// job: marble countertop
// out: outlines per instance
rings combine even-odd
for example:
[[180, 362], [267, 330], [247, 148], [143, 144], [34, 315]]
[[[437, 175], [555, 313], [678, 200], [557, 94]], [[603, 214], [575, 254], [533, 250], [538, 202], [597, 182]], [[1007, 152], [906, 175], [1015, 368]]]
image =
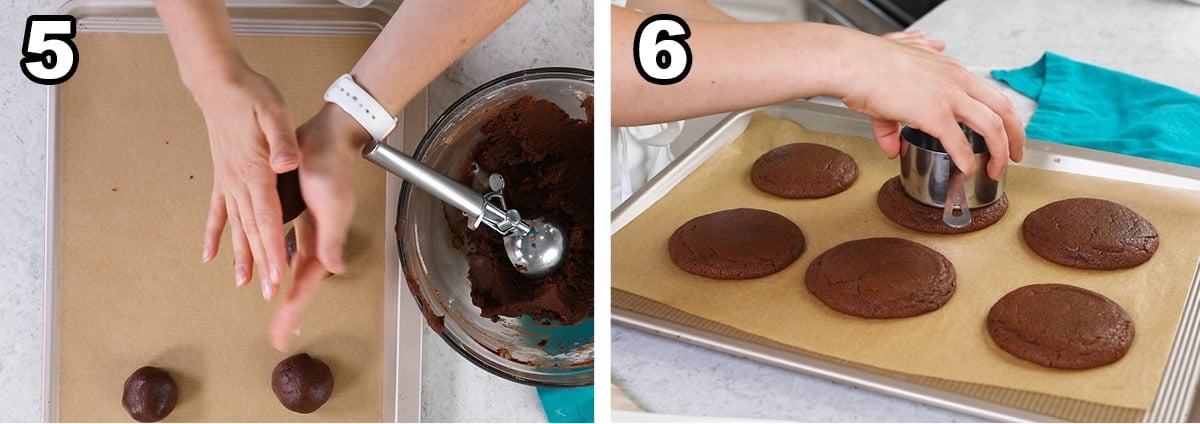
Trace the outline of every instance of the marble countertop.
[[[993, 1], [985, 0], [949, 0], [915, 23], [912, 28], [924, 30], [929, 38], [947, 41], [946, 53], [970, 68], [1015, 68], [1030, 65], [1048, 50], [1079, 60], [1129, 73], [1200, 94], [1200, 80], [1195, 76], [1200, 67], [1200, 7], [1173, 0], [1064, 0], [1049, 2], [1038, 0]], [[716, 417], [746, 417], [801, 421], [937, 422], [978, 421], [976, 417], [900, 399], [778, 368], [614, 324], [612, 331], [612, 379], [632, 401], [649, 412]], [[698, 137], [718, 121], [714, 117], [688, 122], [682, 137]], [[672, 145], [672, 151], [682, 151], [682, 146]], [[683, 145], [695, 140], [681, 139]]]
[[1032, 64], [1047, 50], [1077, 60], [1128, 73], [1200, 95], [1200, 78], [1196, 78], [1200, 65], [1200, 7], [1177, 0], [1075, 0], [1047, 2], [1034, 0], [995, 2], [983, 0], [949, 0], [915, 23], [910, 29], [924, 30], [927, 37], [948, 42], [945, 53], [969, 67], [1016, 68]]
[[[0, 341], [0, 412], [0, 422], [42, 420], [43, 312], [46, 173], [46, 88], [28, 81], [18, 69], [25, 18], [32, 14], [55, 12], [64, 0], [0, 1], [0, 49], [5, 64], [0, 71], [0, 180], [5, 202], [0, 203]], [[429, 110], [431, 122], [455, 100], [478, 85], [512, 71], [543, 66], [568, 66], [593, 69], [593, 3], [588, 0], [532, 0], [526, 7], [429, 85]], [[448, 348], [440, 338], [426, 331], [423, 346], [422, 385], [422, 419], [427, 421], [524, 422], [547, 420], [533, 388], [497, 378], [470, 364]]]

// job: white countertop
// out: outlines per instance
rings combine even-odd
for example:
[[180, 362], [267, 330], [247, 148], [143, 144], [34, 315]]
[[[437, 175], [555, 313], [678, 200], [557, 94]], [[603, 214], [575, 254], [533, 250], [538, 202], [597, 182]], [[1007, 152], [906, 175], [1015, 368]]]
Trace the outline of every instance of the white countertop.
[[[54, 12], [64, 0], [25, 0], [0, 3], [0, 49], [3, 53], [0, 69], [0, 181], [4, 202], [0, 204], [0, 341], [0, 421], [38, 421], [42, 418], [43, 309], [46, 173], [46, 88], [28, 81], [17, 68], [26, 16]], [[543, 66], [568, 66], [593, 69], [593, 2], [586, 0], [533, 0], [523, 10], [431, 84], [429, 91], [431, 121], [455, 100], [478, 85], [512, 71]], [[424, 344], [422, 418], [427, 421], [546, 421], [534, 388], [508, 382], [474, 367], [448, 348], [439, 337], [425, 333]]]
[[[925, 30], [929, 38], [947, 41], [946, 53], [969, 67], [1013, 68], [1031, 65], [1046, 49], [1079, 60], [1122, 71], [1200, 94], [1200, 8], [1175, 0], [1017, 0], [1013, 1], [949, 0], [914, 24], [912, 28]], [[651, 413], [721, 417], [747, 417], [801, 421], [941, 422], [946, 421], [979, 421], [975, 417], [888, 396], [759, 363], [616, 325], [612, 329], [612, 379], [630, 399]], [[687, 123], [683, 137], [699, 137], [717, 121], [713, 118]]]

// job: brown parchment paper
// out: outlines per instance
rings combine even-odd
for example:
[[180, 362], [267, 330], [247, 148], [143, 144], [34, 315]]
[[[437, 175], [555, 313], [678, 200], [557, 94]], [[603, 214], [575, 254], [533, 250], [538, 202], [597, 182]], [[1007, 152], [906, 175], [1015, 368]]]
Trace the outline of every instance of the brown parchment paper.
[[[612, 237], [613, 291], [624, 291], [701, 318], [801, 350], [893, 372], [1012, 389], [1127, 408], [1146, 409], [1152, 404], [1197, 262], [1196, 246], [1200, 239], [1194, 220], [1200, 215], [1200, 196], [1192, 192], [1015, 166], [1009, 168], [1007, 184], [1010, 207], [1004, 219], [988, 229], [964, 235], [931, 235], [908, 230], [889, 221], [877, 208], [875, 198], [882, 183], [898, 174], [898, 163], [886, 159], [871, 140], [807, 131], [794, 123], [758, 113], [740, 139], [723, 148], [657, 202]], [[985, 317], [994, 301], [1019, 286], [1048, 282], [1064, 282], [1101, 292], [1123, 306], [1134, 320], [1137, 334], [1129, 353], [1120, 362], [1091, 370], [1073, 371], [1053, 370], [1020, 360], [997, 348], [986, 332]], [[940, 310], [910, 319], [870, 320], [843, 315], [826, 307], [805, 290], [803, 276], [813, 257], [844, 241], [881, 236], [901, 237], [920, 242], [948, 256], [958, 271], [958, 291]], [[1026, 214], [1054, 200], [1082, 196], [1103, 198], [1127, 205], [1151, 221], [1160, 232], [1160, 247], [1153, 259], [1136, 268], [1116, 271], [1082, 271], [1056, 265], [1038, 257], [1024, 245], [1019, 228]], [[808, 248], [796, 263], [774, 275], [747, 281], [714, 281], [683, 272], [670, 261], [666, 246], [670, 233], [692, 217], [735, 207], [753, 207], [777, 211], [797, 223], [807, 236]], [[813, 142], [831, 145], [852, 155], [860, 167], [859, 178], [849, 190], [826, 199], [786, 200], [760, 192], [749, 182], [749, 169], [755, 159], [773, 147], [792, 142]], [[614, 307], [621, 307], [620, 298], [633, 299], [614, 294]]]
[[[213, 262], [201, 264], [202, 237], [211, 190], [212, 169], [204, 118], [181, 83], [165, 35], [84, 34], [74, 38], [82, 55], [77, 73], [61, 87], [61, 151], [58, 164], [61, 247], [56, 258], [59, 268], [59, 414], [62, 421], [131, 421], [120, 402], [124, 380], [137, 368], [150, 364], [170, 371], [180, 388], [179, 403], [166, 421], [379, 421], [382, 417], [384, 269], [384, 244], [393, 242], [384, 212], [384, 173], [363, 160], [354, 168], [358, 203], [346, 255], [348, 273], [328, 279], [305, 313], [301, 335], [293, 340], [291, 353], [276, 352], [270, 345], [268, 329], [272, 314], [291, 285], [286, 283], [273, 303], [263, 301], [257, 275], [246, 288], [235, 288], [228, 231]], [[318, 111], [326, 85], [351, 67], [371, 41], [363, 37], [240, 36], [239, 45], [253, 68], [276, 82], [297, 126]], [[270, 384], [271, 371], [281, 359], [303, 350], [330, 364], [336, 382], [331, 400], [319, 410], [305, 416], [286, 410], [273, 395]]]

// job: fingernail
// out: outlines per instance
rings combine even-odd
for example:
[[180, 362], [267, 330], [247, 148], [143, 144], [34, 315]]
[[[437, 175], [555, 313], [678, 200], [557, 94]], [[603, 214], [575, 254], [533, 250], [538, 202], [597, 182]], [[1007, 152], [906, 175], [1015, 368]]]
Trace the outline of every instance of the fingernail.
[[268, 282], [265, 277], [260, 278], [262, 286], [262, 293], [264, 300], [270, 301], [273, 296], [273, 285]]
[[235, 282], [237, 287], [242, 287], [248, 284], [250, 278], [248, 274], [247, 269], [244, 265], [239, 264], [235, 266]]
[[277, 284], [282, 281], [281, 272], [280, 268], [276, 265], [272, 265], [270, 268], [270, 278], [272, 283]]
[[212, 257], [212, 246], [205, 244], [202, 254], [202, 263], [207, 263], [211, 261]]
[[298, 320], [292, 331], [293, 335], [296, 336], [300, 336], [301, 333], [300, 329], [301, 331], [300, 321]]
[[276, 167], [286, 165], [292, 162], [296, 161], [296, 155], [289, 153], [281, 153], [283, 154], [276, 155], [272, 161], [272, 166]]

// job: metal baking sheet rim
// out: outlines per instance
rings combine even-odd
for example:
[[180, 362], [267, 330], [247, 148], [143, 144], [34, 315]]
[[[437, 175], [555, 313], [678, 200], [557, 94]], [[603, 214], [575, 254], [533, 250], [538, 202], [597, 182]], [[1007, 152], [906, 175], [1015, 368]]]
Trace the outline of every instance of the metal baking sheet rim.
[[[385, 257], [395, 259], [385, 262], [384, 354], [383, 419], [395, 422], [415, 422], [420, 420], [422, 335], [424, 320], [406, 284], [399, 284], [399, 258], [396, 243], [385, 243]], [[266, 1], [226, 0], [235, 32], [239, 34], [336, 36], [377, 34], [403, 0], [376, 0], [368, 8], [355, 9], [342, 5], [335, 0], [276, 0]], [[58, 259], [58, 187], [59, 111], [57, 86], [48, 86], [47, 106], [47, 198], [44, 305], [42, 421], [58, 422]], [[72, 0], [60, 7], [57, 13], [76, 16], [79, 32], [114, 33], [163, 33], [152, 0]], [[427, 123], [428, 93], [423, 90], [401, 112], [402, 118], [387, 142], [410, 153], [422, 137]], [[400, 178], [390, 174], [386, 178], [386, 217], [396, 217], [396, 201], [402, 182]], [[381, 231], [393, 232], [392, 225], [385, 222]]]
[[[1002, 421], [1062, 421], [1055, 418], [990, 402], [804, 355], [766, 347], [614, 307], [612, 311], [613, 322], [759, 362], [987, 419]], [[614, 234], [652, 205], [723, 147], [733, 141], [745, 131], [753, 114], [760, 111], [796, 122], [810, 130], [835, 133], [873, 139], [870, 123], [866, 117], [843, 108], [804, 101], [794, 101], [730, 114], [612, 213], [611, 233]], [[1196, 191], [1200, 196], [1200, 169], [1174, 164], [1035, 140], [1029, 140], [1023, 162], [1017, 165]], [[1177, 422], [1196, 419], [1198, 414], [1193, 413], [1200, 371], [1200, 264], [1198, 264], [1169, 356], [1165, 374], [1154, 403], [1142, 419], [1147, 422]]]

